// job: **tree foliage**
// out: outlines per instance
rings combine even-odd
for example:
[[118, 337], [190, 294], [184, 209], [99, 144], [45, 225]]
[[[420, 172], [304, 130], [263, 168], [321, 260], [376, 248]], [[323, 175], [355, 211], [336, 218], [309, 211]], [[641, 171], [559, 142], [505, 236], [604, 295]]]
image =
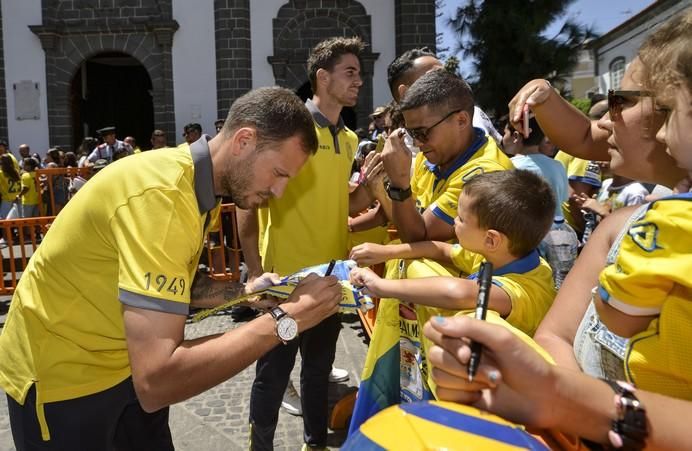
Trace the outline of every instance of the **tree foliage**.
[[546, 78], [553, 82], [562, 79], [577, 63], [579, 49], [586, 39], [593, 36], [591, 29], [568, 19], [556, 36], [547, 37], [542, 34], [554, 21], [563, 17], [567, 7], [575, 0], [467, 0], [465, 5], [457, 7], [455, 15], [448, 21], [457, 36], [458, 50], [466, 57], [473, 57], [475, 74], [469, 81], [473, 86], [477, 103], [497, 117], [507, 113], [507, 104], [520, 87], [533, 78]]

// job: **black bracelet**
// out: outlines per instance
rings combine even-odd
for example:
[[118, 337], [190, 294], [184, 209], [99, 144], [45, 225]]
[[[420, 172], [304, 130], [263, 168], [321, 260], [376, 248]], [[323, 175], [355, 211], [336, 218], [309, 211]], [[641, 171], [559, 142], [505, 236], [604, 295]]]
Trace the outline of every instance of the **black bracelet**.
[[603, 380], [615, 391], [614, 401], [617, 411], [618, 418], [612, 422], [612, 429], [608, 432], [608, 437], [611, 445], [611, 449], [638, 451], [644, 449], [646, 439], [648, 436], [648, 428], [646, 410], [642, 403], [638, 399], [635, 394], [635, 387], [627, 382]]

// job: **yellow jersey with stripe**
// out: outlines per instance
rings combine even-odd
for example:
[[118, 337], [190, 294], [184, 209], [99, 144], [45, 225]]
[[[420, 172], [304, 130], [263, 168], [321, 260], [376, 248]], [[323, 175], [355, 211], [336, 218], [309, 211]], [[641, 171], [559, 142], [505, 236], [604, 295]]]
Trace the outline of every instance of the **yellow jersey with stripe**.
[[682, 399], [692, 400], [692, 355], [688, 352], [692, 336], [692, 241], [692, 192], [663, 198], [637, 210], [636, 217], [613, 250], [616, 254], [608, 266], [600, 274], [598, 291], [603, 302], [628, 315], [637, 316], [657, 315], [657, 319], [652, 320], [647, 329], [630, 338], [625, 358], [625, 375], [640, 388]]
[[22, 189], [26, 188], [27, 190], [22, 197], [22, 205], [37, 205], [39, 201], [39, 191], [37, 185], [36, 174], [35, 170], [31, 172], [23, 172], [21, 175], [21, 183]]
[[0, 170], [0, 189], [1, 197], [2, 201], [9, 202], [14, 202], [17, 196], [21, 191], [22, 186], [21, 177], [17, 180], [12, 180], [8, 177]]
[[201, 140], [189, 149], [146, 152], [137, 157], [118, 160], [95, 175], [71, 200], [56, 218], [41, 244], [31, 259], [17, 286], [0, 341], [0, 387], [21, 404], [32, 384], [36, 385], [37, 409], [41, 417], [43, 403], [71, 399], [107, 390], [131, 375], [123, 318], [123, 305], [187, 316], [189, 308], [191, 287], [203, 246], [205, 227], [211, 214], [219, 210], [213, 190], [211, 159], [206, 141]]
[[[578, 158], [562, 151], [558, 151], [554, 159], [563, 165], [567, 174], [568, 181], [581, 182], [592, 186], [598, 189], [601, 185], [602, 174], [600, 167], [597, 162]], [[570, 226], [575, 227], [575, 221], [570, 211], [568, 201], [564, 201], [561, 205], [564, 218]]]
[[260, 249], [265, 271], [272, 271], [286, 276], [302, 268], [327, 262], [332, 259], [345, 259], [348, 254], [349, 177], [358, 139], [354, 132], [347, 128], [341, 118], [336, 126], [330, 123], [309, 98], [305, 105], [312, 114], [318, 139], [318, 149], [315, 155], [311, 156], [294, 179], [290, 179], [282, 198], [269, 200], [266, 227]]
[[473, 407], [451, 402], [429, 401], [413, 404], [403, 403], [383, 410], [361, 425], [358, 430], [350, 434], [342, 449], [353, 450], [423, 450], [456, 449], [505, 451], [520, 450], [547, 451], [549, 448], [541, 441], [531, 435], [520, 425], [513, 424], [499, 417]]
[[[556, 295], [550, 266], [544, 259], [539, 256], [538, 251], [534, 250], [525, 256], [517, 259], [499, 268], [493, 270], [492, 284], [501, 289], [509, 296], [512, 306], [511, 313], [504, 319], [510, 324], [530, 336], [534, 334], [538, 326], [551, 306]], [[481, 264], [485, 259], [482, 255], [468, 251], [458, 244], [453, 246], [452, 257], [454, 264], [470, 279], [475, 280]]]
[[460, 154], [448, 169], [443, 172], [438, 166], [428, 162], [421, 151], [416, 156], [411, 184], [411, 188], [416, 200], [416, 205], [421, 212], [429, 208], [433, 214], [452, 226], [457, 213], [458, 200], [465, 182], [477, 175], [486, 172], [505, 170], [514, 168], [511, 161], [498, 147], [495, 141], [491, 139], [479, 128], [474, 128], [475, 139], [472, 143], [464, 152]]

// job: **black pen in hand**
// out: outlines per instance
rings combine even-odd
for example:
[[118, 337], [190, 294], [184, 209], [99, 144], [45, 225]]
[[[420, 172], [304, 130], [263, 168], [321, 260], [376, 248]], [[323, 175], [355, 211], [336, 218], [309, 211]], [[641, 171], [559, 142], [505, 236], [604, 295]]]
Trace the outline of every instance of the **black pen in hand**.
[[326, 269], [324, 277], [330, 276], [335, 266], [336, 262], [336, 260], [332, 259], [329, 263], [327, 269]]
[[[481, 266], [478, 278], [479, 289], [475, 313], [475, 319], [482, 320], [486, 320], [490, 290], [492, 282], [492, 278], [493, 268], [492, 264], [488, 262], [484, 262]], [[472, 382], [480, 364], [480, 360], [482, 351], [482, 347], [479, 342], [471, 341], [471, 353], [468, 365], [468, 381]]]

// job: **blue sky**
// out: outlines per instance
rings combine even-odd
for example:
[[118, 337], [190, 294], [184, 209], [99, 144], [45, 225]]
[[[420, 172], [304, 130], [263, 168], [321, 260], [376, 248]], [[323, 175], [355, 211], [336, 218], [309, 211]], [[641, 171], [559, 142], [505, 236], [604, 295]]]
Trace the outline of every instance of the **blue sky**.
[[[568, 18], [573, 18], [579, 23], [593, 26], [595, 32], [602, 34], [610, 30], [639, 12], [654, 2], [653, 0], [577, 0], [568, 9], [566, 15], [558, 20], [547, 29], [546, 36], [554, 36]], [[456, 6], [466, 4], [465, 0], [444, 0], [445, 4], [442, 10], [442, 16], [437, 19], [437, 31], [443, 33], [443, 41], [442, 46], [450, 48], [449, 55], [454, 47], [454, 37], [450, 27], [446, 24], [447, 20], [456, 10]], [[472, 68], [469, 62], [464, 60], [463, 55], [457, 55], [462, 62], [461, 67], [463, 75], [468, 75]]]

